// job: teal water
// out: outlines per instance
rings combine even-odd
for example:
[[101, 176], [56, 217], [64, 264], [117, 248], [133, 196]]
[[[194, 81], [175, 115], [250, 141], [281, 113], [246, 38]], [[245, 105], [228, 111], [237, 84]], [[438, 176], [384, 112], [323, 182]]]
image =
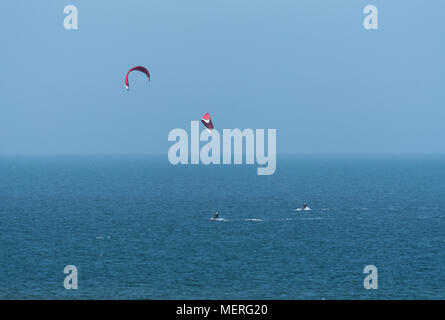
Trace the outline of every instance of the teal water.
[[[276, 175], [256, 176], [256, 166], [171, 166], [165, 157], [0, 157], [0, 298], [7, 299], [343, 299], [445, 299], [445, 156], [321, 156], [282, 156], [278, 158]], [[66, 290], [63, 286], [65, 265], [75, 265], [79, 270], [78, 290]], [[378, 268], [378, 290], [365, 290], [363, 268], [370, 263]], [[208, 220], [217, 209], [225, 221], [213, 222]], [[295, 211], [305, 201], [313, 209], [309, 212]]]

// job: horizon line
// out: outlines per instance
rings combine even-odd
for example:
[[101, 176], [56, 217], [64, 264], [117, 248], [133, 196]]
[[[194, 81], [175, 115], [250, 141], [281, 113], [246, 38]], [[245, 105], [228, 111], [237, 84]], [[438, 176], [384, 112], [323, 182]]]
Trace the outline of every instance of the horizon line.
[[[286, 152], [276, 153], [277, 156], [282, 155], [291, 155], [312, 156], [310, 155], [319, 156], [342, 155], [370, 155], [368, 156], [377, 155], [445, 155], [445, 152], [420, 152], [405, 151], [401, 152]], [[167, 154], [163, 153], [136, 153], [138, 152], [130, 153], [115, 153], [109, 152], [111, 153], [0, 153], [0, 157], [22, 156], [26, 157], [27, 156], [166, 156], [167, 158]]]

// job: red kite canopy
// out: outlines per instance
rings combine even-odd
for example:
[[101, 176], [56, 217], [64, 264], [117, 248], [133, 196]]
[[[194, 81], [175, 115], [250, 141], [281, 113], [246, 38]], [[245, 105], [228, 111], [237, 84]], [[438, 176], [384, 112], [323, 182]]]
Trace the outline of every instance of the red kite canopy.
[[210, 117], [209, 113], [207, 113], [202, 117], [201, 121], [203, 124], [208, 130], [211, 134], [213, 128], [214, 128], [213, 124]]
[[136, 70], [145, 73], [147, 75], [149, 82], [150, 80], [150, 74], [148, 70], [144, 67], [140, 66], [136, 66], [136, 67], [130, 69], [127, 73], [125, 79], [125, 84], [127, 92], [129, 89], [129, 84], [128, 77], [131, 71]]

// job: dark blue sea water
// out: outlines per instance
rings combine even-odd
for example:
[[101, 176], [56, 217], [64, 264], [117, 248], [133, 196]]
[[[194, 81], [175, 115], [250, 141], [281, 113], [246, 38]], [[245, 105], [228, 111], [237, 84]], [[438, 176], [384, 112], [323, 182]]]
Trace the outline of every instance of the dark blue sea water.
[[[120, 157], [0, 157], [0, 298], [7, 299], [85, 299], [342, 299], [445, 299], [445, 156], [321, 156], [279, 156], [275, 176], [256, 176], [256, 166], [171, 166], [165, 157], [134, 156]], [[65, 265], [75, 265], [79, 270], [78, 290], [66, 290], [63, 285]], [[378, 290], [365, 290], [363, 268], [370, 264], [378, 267]], [[212, 222], [208, 219], [218, 210], [226, 221]], [[313, 210], [307, 212], [294, 210], [306, 201]]]

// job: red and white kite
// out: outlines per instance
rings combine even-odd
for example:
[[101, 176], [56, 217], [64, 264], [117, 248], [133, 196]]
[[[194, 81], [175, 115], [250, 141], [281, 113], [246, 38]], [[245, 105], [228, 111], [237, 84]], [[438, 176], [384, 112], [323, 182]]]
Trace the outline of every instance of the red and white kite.
[[131, 72], [135, 70], [145, 73], [147, 75], [149, 82], [150, 80], [150, 74], [148, 70], [144, 67], [140, 66], [136, 66], [136, 67], [130, 69], [127, 73], [125, 79], [125, 85], [127, 92], [129, 89], [129, 84], [128, 77], [130, 73]]
[[203, 124], [211, 134], [212, 130], [214, 127], [210, 117], [209, 113], [206, 113], [201, 119], [201, 121]]

